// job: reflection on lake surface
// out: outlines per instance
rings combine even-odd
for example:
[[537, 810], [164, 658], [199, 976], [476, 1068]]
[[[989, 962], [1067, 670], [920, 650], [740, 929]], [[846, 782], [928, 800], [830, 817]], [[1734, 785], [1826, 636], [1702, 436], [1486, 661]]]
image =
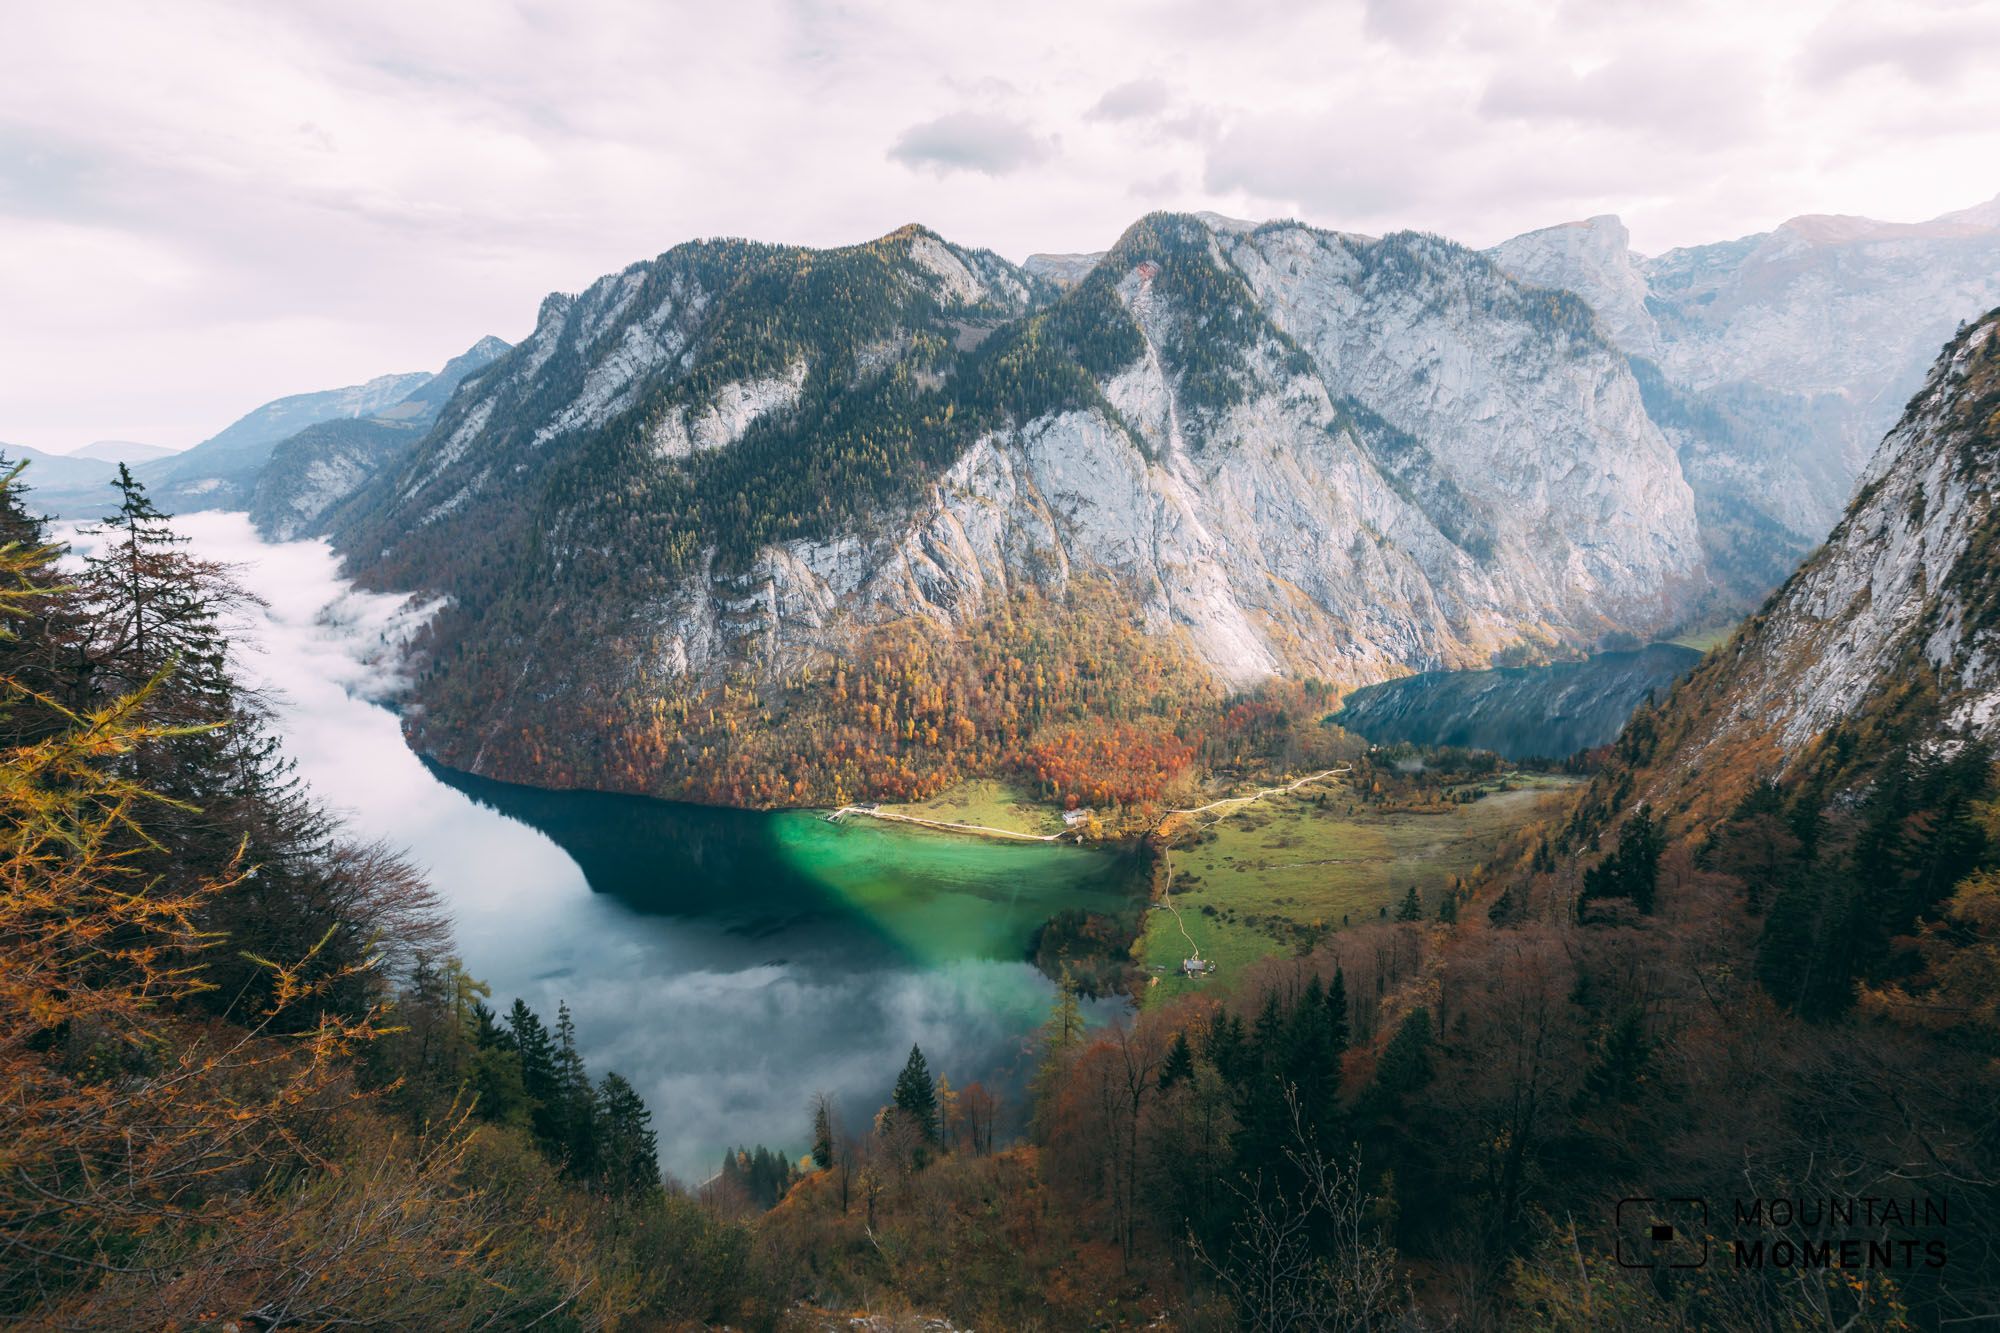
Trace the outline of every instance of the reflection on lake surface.
[[1108, 911], [1129, 903], [1134, 871], [1123, 857], [1065, 846], [1009, 844], [891, 829], [862, 820], [835, 825], [810, 812], [754, 813], [514, 786], [429, 766], [404, 747], [395, 717], [375, 701], [392, 689], [393, 646], [409, 622], [397, 599], [348, 590], [323, 543], [262, 544], [242, 514], [191, 514], [176, 521], [204, 555], [242, 563], [241, 577], [267, 602], [240, 627], [243, 672], [275, 692], [285, 741], [317, 795], [349, 818], [358, 834], [405, 845], [449, 902], [468, 968], [492, 984], [496, 1009], [519, 996], [552, 1021], [558, 1001], [569, 1003], [591, 1068], [624, 1072], [652, 1105], [664, 1165], [685, 1178], [705, 1178], [728, 1145], [757, 1142], [802, 1151], [813, 1092], [833, 1093], [850, 1126], [861, 1128], [884, 1101], [912, 1041], [958, 1086], [979, 1078], [1016, 1103], [1029, 1068], [1028, 1035], [1047, 1010], [1053, 987], [1023, 959], [1032, 929], [1061, 906]]

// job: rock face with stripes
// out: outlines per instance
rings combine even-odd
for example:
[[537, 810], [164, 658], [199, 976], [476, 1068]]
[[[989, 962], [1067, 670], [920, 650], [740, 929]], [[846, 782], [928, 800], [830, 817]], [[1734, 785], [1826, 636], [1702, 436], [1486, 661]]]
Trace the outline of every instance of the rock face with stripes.
[[1949, 744], [1954, 736], [2000, 738], [2000, 450], [2000, 309], [1960, 331], [1945, 347], [1899, 424], [1880, 442], [1852, 502], [1824, 545], [1730, 644], [1716, 652], [1697, 675], [1691, 696], [1708, 710], [1685, 759], [1695, 765], [1713, 748], [1761, 740], [1784, 761], [1839, 724], [1852, 721], [1891, 697], [1918, 692], [1934, 739]]

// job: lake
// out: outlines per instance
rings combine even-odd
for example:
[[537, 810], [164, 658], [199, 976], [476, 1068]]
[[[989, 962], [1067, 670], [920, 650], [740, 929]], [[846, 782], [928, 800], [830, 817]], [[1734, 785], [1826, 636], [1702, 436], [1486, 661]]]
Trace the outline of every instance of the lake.
[[1676, 644], [1658, 643], [1634, 650], [1599, 653], [1584, 660], [1529, 667], [1422, 673], [1361, 688], [1348, 695], [1333, 721], [1377, 743], [1486, 749], [1513, 760], [1536, 758], [1558, 759], [1614, 741], [1633, 712], [1648, 696], [1661, 697], [1702, 658], [1699, 652]]
[[[349, 820], [355, 834], [404, 846], [448, 901], [467, 968], [491, 984], [497, 1010], [519, 995], [552, 1023], [558, 1002], [568, 1002], [592, 1071], [619, 1070], [644, 1094], [653, 1111], [663, 1165], [685, 1180], [704, 1179], [737, 1143], [804, 1151], [813, 1093], [830, 1092], [849, 1126], [862, 1129], [887, 1095], [913, 1041], [956, 1086], [980, 1079], [1020, 1110], [1032, 1035], [1054, 996], [1051, 983], [1023, 959], [1033, 929], [1060, 907], [1129, 912], [1138, 881], [1131, 857], [1069, 846], [1014, 844], [891, 828], [859, 818], [835, 824], [810, 811], [748, 812], [502, 784], [430, 765], [405, 747], [393, 712], [398, 647], [421, 619], [403, 600], [348, 588], [324, 542], [262, 543], [243, 514], [195, 513], [175, 520], [199, 553], [239, 565], [239, 576], [264, 602], [233, 627], [243, 675], [272, 694], [285, 744], [318, 797]], [[1123, 1006], [1116, 1001], [1088, 1006], [1100, 1020]]]

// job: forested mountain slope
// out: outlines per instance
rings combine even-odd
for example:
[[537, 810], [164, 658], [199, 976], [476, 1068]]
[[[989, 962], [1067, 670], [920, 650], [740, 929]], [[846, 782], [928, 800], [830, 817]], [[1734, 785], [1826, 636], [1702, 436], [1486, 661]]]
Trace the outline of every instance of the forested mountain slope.
[[451, 406], [424, 444], [344, 509], [335, 534], [367, 582], [448, 593], [411, 723], [418, 742], [449, 761], [505, 776], [682, 792], [692, 771], [735, 774], [695, 795], [768, 802], [928, 782], [952, 770], [1014, 762], [1047, 726], [1145, 714], [1147, 727], [1185, 730], [1188, 708], [1275, 676], [1360, 684], [1414, 667], [1477, 665], [1672, 624], [1701, 593], [1701, 558], [1691, 495], [1625, 364], [1575, 297], [1519, 287], [1481, 256], [1432, 237], [1362, 238], [1162, 215], [1138, 223], [1085, 278], [1060, 295], [1016, 268], [911, 227], [868, 245], [823, 253], [731, 242], [694, 243], [546, 304], [536, 333]]
[[[2000, 1042], [2000, 765], [1995, 764], [1995, 473], [2000, 470], [2000, 310], [1952, 337], [1824, 548], [1658, 706], [1639, 708], [1570, 814], [1493, 859], [1448, 926], [1417, 942], [1440, 950], [1402, 992], [1435, 1052], [1392, 1118], [1361, 1138], [1369, 1170], [1396, 1182], [1401, 1253], [1448, 1266], [1483, 1248], [1503, 1311], [1470, 1322], [1556, 1328], [1982, 1327], [1996, 1320]], [[1644, 1231], [1604, 1202], [1622, 1198], [1672, 1210], [1671, 1196], [1707, 1201], [1693, 1222], [1706, 1249], [1674, 1267], [1645, 1265]], [[1336, 936], [1328, 948], [1354, 978], [1372, 950]], [[1375, 1086], [1386, 1082], [1401, 1031], [1379, 1051]], [[1893, 1197], [1917, 1205], [1889, 1211], [1867, 1203]]]

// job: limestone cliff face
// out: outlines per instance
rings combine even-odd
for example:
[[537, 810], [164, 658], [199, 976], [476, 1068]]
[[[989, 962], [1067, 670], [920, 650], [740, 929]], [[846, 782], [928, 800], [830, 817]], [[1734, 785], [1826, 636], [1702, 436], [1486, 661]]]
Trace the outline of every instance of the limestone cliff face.
[[[513, 690], [481, 725], [588, 681], [598, 697], [670, 696], [692, 684], [779, 678], [851, 646], [869, 627], [918, 619], [950, 632], [969, 626], [1023, 586], [1058, 597], [1078, 575], [1117, 587], [1144, 628], [1195, 654], [1223, 689], [1284, 675], [1357, 685], [1404, 673], [1591, 646], [1611, 632], [1649, 633], [1679, 620], [1704, 577], [1692, 495], [1626, 364], [1575, 298], [1523, 287], [1482, 256], [1432, 237], [1355, 238], [1285, 224], [1256, 228], [1174, 217], [1150, 219], [1060, 296], [1029, 273], [928, 236], [894, 254], [888, 282], [925, 311], [841, 349], [801, 341], [756, 362], [717, 350], [754, 279], [664, 257], [545, 304], [535, 335], [459, 397], [403, 467], [379, 480], [341, 539], [365, 575], [409, 587], [463, 545], [505, 532], [513, 599], [505, 628], [473, 607], [501, 599], [495, 574], [425, 584], [460, 602], [467, 649], [502, 660]], [[731, 533], [660, 520], [646, 530], [689, 542], [672, 571], [615, 606], [564, 574], [596, 559], [648, 564], [652, 550], [612, 550], [604, 519], [778, 438], [772, 469], [730, 483], [781, 487], [848, 401], [899, 375], [920, 422], [986, 421], [902, 490], [837, 522], [787, 519], [802, 535], [741, 548]], [[987, 394], [1060, 373], [1072, 387], [1047, 408], [980, 414]], [[1071, 337], [1063, 363], [1029, 360], [1083, 318], [1064, 302], [1091, 303], [1093, 332]], [[581, 650], [609, 624], [626, 649], [610, 661]], [[586, 485], [567, 459], [603, 456]]]
[[1608, 337], [1643, 365], [1652, 413], [1676, 445], [1692, 485], [1719, 510], [1751, 508], [1806, 543], [1816, 542], [1839, 516], [1867, 459], [1921, 383], [1936, 349], [1962, 321], [2000, 300], [2000, 230], [1991, 205], [1911, 225], [1851, 217], [1805, 216], [1765, 233], [1646, 258], [1632, 253], [1625, 227], [1613, 216], [1528, 232], [1491, 250], [1495, 263], [1524, 281], [1575, 291], [1593, 306]]
[[1876, 697], [1917, 683], [1935, 690], [1939, 731], [1963, 730], [1988, 738], [2000, 736], [2000, 488], [2000, 311], [1993, 311], [1949, 342], [1901, 421], [1882, 441], [1848, 510], [1823, 547], [1704, 672], [1715, 674], [1706, 689], [1717, 702], [1715, 720], [1701, 735], [1704, 745], [1748, 734], [1768, 737], [1784, 754], [1793, 754], [1832, 725], [1856, 717]]
[[1657, 628], [1681, 603], [1702, 561], [1692, 497], [1673, 451], [1649, 417], [1623, 357], [1600, 337], [1572, 297], [1524, 289], [1480, 256], [1435, 237], [1407, 234], [1372, 241], [1282, 225], [1228, 235], [1228, 249], [1280, 327], [1309, 352], [1329, 385], [1419, 443], [1426, 457], [1417, 472], [1460, 497], [1493, 553], [1488, 565], [1516, 606], [1547, 605], [1557, 620], [1577, 626], [1599, 617], [1641, 628]]
[[1202, 237], [1217, 264], [1242, 278], [1269, 320], [1245, 348], [1242, 400], [1217, 413], [1187, 403], [1163, 304], [1145, 262], [1113, 275], [1118, 298], [1144, 337], [1144, 354], [1100, 384], [1108, 411], [1074, 411], [1036, 418], [981, 437], [940, 477], [914, 511], [832, 540], [768, 549], [746, 575], [704, 574], [659, 606], [660, 660], [669, 674], [734, 660], [786, 661], [836, 643], [846, 624], [918, 615], [949, 627], [979, 615], [1022, 580], [1056, 592], [1075, 569], [1111, 577], [1132, 591], [1151, 629], [1183, 632], [1220, 682], [1236, 689], [1282, 673], [1356, 685], [1417, 669], [1484, 665], [1506, 648], [1591, 645], [1609, 630], [1661, 628], [1700, 574], [1692, 501], [1671, 450], [1647, 419], [1624, 361], [1584, 326], [1564, 330], [1536, 322], [1539, 305], [1479, 256], [1427, 237], [1372, 243], [1291, 226]]

